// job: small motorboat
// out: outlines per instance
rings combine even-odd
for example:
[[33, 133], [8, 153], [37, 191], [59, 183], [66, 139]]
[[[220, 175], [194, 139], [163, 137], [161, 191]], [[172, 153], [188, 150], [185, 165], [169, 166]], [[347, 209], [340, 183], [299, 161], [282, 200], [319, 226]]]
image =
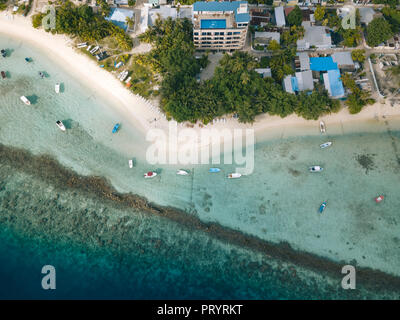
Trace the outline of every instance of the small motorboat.
[[27, 57], [25, 59], [26, 62], [30, 62], [33, 60], [31, 58]]
[[189, 172], [185, 170], [181, 169], [177, 170], [176, 174], [179, 175], [189, 175]]
[[3, 71], [1, 71], [1, 75], [3, 79], [6, 79], [6, 73]]
[[90, 49], [90, 53], [93, 54], [97, 51], [99, 50], [99, 46], [95, 46], [91, 51]]
[[332, 142], [327, 142], [320, 145], [321, 150], [322, 149], [326, 148], [332, 145]]
[[119, 129], [120, 125], [118, 122], [114, 127], [112, 131], [112, 133], [116, 133]]
[[77, 48], [83, 48], [87, 46], [87, 42], [82, 42], [84, 43], [79, 43], [77, 46]]
[[31, 103], [27, 97], [23, 96], [21, 96], [20, 99], [27, 105], [31, 105]]
[[374, 199], [376, 203], [379, 203], [383, 201], [384, 200], [384, 196], [382, 195], [380, 195], [375, 198]]
[[128, 162], [129, 164], [129, 168], [133, 168], [133, 161], [131, 158]]
[[86, 50], [89, 51], [90, 51], [90, 49], [94, 46], [90, 45], [89, 45]]
[[319, 172], [323, 171], [323, 168], [319, 166], [313, 166], [309, 168], [309, 171], [312, 172]]
[[325, 133], [326, 131], [326, 127], [324, 121], [320, 121], [320, 131], [321, 133]]
[[60, 83], [56, 83], [55, 87], [55, 91], [56, 93], [60, 93]]
[[144, 178], [153, 178], [158, 175], [157, 174], [157, 173], [152, 171], [150, 171], [144, 174]]
[[43, 72], [39, 71], [39, 76], [43, 79], [45, 75], [44, 74]]
[[320, 205], [319, 209], [319, 213], [321, 213], [325, 210], [327, 203], [327, 201], [325, 201]]
[[232, 173], [228, 175], [228, 178], [231, 179], [236, 178], [240, 178], [242, 175], [239, 173]]
[[66, 128], [62, 122], [63, 121], [57, 120], [56, 123], [60, 130], [65, 131], [66, 131]]
[[210, 168], [209, 171], [211, 173], [217, 173], [221, 171], [219, 168]]
[[7, 53], [5, 49], [1, 49], [1, 51], [0, 51], [2, 56], [5, 58], [7, 55]]

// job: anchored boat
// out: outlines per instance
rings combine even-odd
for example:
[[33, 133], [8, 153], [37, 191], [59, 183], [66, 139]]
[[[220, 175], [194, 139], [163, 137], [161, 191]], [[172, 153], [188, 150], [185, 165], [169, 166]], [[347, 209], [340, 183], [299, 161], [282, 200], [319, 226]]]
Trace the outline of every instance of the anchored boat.
[[190, 173], [187, 171], [182, 169], [178, 169], [180, 170], [177, 170], [176, 174], [179, 175], [187, 175]]
[[119, 129], [120, 125], [118, 122], [114, 127], [112, 131], [112, 133], [116, 133]]
[[216, 173], [222, 171], [218, 168], [210, 168], [209, 171], [211, 173]]
[[43, 79], [45, 75], [44, 74], [44, 73], [40, 71], [38, 72], [40, 77]]
[[382, 195], [380, 195], [374, 199], [376, 203], [379, 203], [383, 201], [384, 200], [384, 196]]
[[128, 163], [129, 163], [129, 168], [133, 168], [133, 160], [130, 159]]
[[322, 149], [326, 148], [332, 145], [332, 142], [327, 142], [320, 145], [321, 150]]
[[20, 99], [27, 105], [31, 105], [31, 103], [27, 97], [23, 96], [21, 96]]
[[319, 210], [320, 214], [321, 213], [325, 210], [327, 203], [327, 201], [325, 201], [320, 205]]
[[319, 172], [323, 171], [323, 168], [319, 166], [313, 166], [309, 168], [309, 171], [312, 172]]
[[6, 77], [6, 73], [3, 71], [1, 71], [1, 75], [4, 80]]
[[152, 171], [150, 171], [144, 174], [144, 178], [153, 178], [153, 177], [157, 176], [157, 173]]
[[241, 176], [241, 174], [239, 173], [232, 173], [228, 175], [228, 178], [231, 179], [236, 178], [240, 178]]
[[60, 92], [60, 83], [56, 83], [55, 88], [55, 92], [58, 93]]
[[65, 131], [66, 131], [66, 128], [62, 122], [63, 121], [58, 120], [57, 119], [56, 124], [59, 128], [60, 130]]
[[1, 49], [1, 51], [0, 51], [2, 56], [5, 58], [7, 55], [7, 53], [5, 49]]

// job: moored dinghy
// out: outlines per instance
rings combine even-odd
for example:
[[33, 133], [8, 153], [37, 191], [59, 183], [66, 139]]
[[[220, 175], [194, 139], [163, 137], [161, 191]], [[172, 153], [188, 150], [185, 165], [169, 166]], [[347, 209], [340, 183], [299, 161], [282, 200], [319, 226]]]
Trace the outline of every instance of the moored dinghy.
[[31, 103], [27, 97], [23, 96], [21, 96], [20, 99], [27, 105], [31, 105]]
[[229, 179], [240, 178], [242, 175], [239, 173], [232, 173], [228, 175], [228, 177]]
[[320, 205], [319, 210], [320, 214], [321, 213], [325, 210], [327, 203], [327, 201], [325, 201]]
[[219, 168], [210, 168], [209, 171], [211, 173], [217, 173], [221, 171]]
[[312, 172], [319, 172], [323, 171], [323, 168], [319, 166], [313, 166], [309, 168], [309, 171]]
[[150, 171], [144, 174], [144, 178], [153, 178], [158, 175], [157, 174], [157, 173], [153, 171]]
[[56, 123], [60, 130], [65, 131], [66, 131], [66, 128], [62, 122], [63, 121], [57, 120]]
[[55, 87], [55, 91], [56, 93], [60, 93], [60, 83], [56, 83]]
[[129, 168], [133, 168], [133, 160], [130, 159], [128, 162], [129, 164]]
[[7, 77], [5, 72], [3, 71], [1, 71], [1, 75], [3, 79], [7, 79], [5, 78]]
[[332, 142], [327, 142], [320, 145], [321, 150], [322, 149], [326, 148], [332, 145]]
[[112, 133], [116, 133], [119, 129], [120, 125], [118, 122], [114, 127], [112, 131]]
[[176, 174], [179, 175], [189, 175], [189, 172], [185, 170], [181, 169], [177, 170]]

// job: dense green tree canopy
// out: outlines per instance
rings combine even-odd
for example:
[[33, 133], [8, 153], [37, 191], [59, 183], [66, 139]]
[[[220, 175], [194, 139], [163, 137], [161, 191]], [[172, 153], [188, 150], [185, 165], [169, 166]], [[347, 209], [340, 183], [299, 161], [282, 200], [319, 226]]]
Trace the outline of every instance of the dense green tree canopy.
[[391, 29], [391, 27], [388, 21], [383, 18], [375, 18], [368, 24], [367, 31], [367, 44], [372, 47], [374, 47], [387, 40], [392, 37], [393, 33]]
[[295, 26], [300, 26], [302, 22], [302, 12], [300, 8], [296, 5], [292, 11], [288, 14], [287, 19], [290, 26], [297, 25]]

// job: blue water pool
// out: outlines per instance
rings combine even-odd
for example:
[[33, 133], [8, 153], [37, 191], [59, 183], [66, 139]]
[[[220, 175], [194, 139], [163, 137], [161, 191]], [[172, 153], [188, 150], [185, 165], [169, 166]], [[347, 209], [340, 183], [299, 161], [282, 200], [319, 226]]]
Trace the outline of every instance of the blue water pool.
[[204, 29], [225, 29], [226, 27], [226, 20], [224, 19], [203, 19], [205, 20], [201, 20], [201, 28]]

